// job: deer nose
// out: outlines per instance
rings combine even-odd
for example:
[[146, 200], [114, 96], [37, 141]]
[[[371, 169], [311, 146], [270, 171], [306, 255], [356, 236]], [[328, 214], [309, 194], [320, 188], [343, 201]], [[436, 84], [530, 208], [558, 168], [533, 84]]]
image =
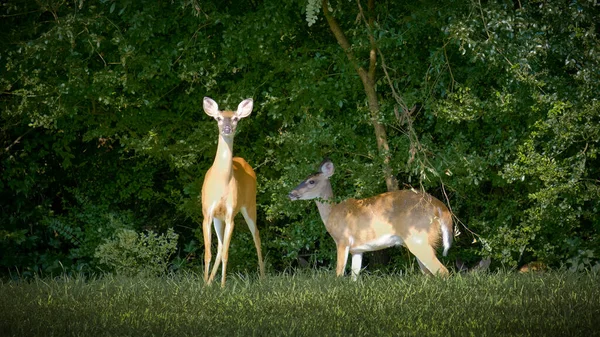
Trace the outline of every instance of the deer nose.
[[223, 134], [227, 135], [232, 133], [232, 127], [228, 125], [224, 125], [226, 126], [223, 126]]
[[296, 193], [294, 192], [296, 191], [293, 191], [288, 194], [288, 198], [291, 200], [298, 200], [298, 197]]

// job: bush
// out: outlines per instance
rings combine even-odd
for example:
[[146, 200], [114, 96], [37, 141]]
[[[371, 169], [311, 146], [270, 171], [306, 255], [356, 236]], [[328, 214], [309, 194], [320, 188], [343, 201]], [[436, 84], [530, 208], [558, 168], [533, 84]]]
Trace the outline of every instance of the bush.
[[116, 232], [114, 236], [98, 247], [95, 253], [95, 257], [99, 259], [100, 263], [116, 273], [130, 276], [139, 275], [155, 275], [164, 273], [167, 269], [171, 255], [176, 251], [178, 236], [172, 229], [168, 229], [167, 233], [158, 235], [152, 231], [147, 231], [144, 233], [139, 233], [133, 230], [123, 229]]

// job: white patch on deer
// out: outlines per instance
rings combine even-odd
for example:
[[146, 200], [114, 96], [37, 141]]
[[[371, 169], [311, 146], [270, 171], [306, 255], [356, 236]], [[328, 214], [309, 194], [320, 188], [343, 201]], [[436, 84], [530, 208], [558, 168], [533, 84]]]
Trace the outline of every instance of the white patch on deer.
[[[443, 256], [447, 256], [447, 254], [451, 244], [450, 241], [452, 233], [451, 234], [446, 226], [446, 224], [441, 221], [440, 222], [444, 250], [443, 251]], [[441, 213], [441, 210], [438, 211]]]
[[362, 253], [358, 253], [360, 254], [353, 254], [352, 257], [352, 267], [351, 265], [352, 273], [352, 280], [356, 280], [359, 274], [360, 274], [362, 262]]
[[390, 234], [386, 234], [381, 236], [374, 240], [352, 248], [350, 251], [353, 254], [374, 251], [395, 246], [399, 246], [403, 244], [403, 240], [399, 236]]

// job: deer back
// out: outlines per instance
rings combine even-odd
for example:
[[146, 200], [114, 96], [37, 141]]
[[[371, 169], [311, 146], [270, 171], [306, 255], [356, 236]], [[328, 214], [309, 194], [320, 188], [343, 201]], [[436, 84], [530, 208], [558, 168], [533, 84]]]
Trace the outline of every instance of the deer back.
[[431, 245], [435, 247], [439, 244], [440, 230], [440, 221], [447, 221], [449, 212], [443, 203], [429, 194], [412, 190], [400, 190], [385, 193], [365, 199], [349, 199], [333, 206], [326, 225], [328, 231], [336, 241], [352, 240], [354, 242], [346, 242], [351, 246], [359, 246], [368, 242], [372, 242], [386, 235], [398, 236], [404, 240], [411, 235], [427, 233]]

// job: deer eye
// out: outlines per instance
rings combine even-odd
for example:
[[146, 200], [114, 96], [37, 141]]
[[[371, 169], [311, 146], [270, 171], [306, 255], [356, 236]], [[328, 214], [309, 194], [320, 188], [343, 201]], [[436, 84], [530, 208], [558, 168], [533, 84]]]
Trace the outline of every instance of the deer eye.
[[239, 118], [237, 117], [233, 117], [232, 120], [234, 122], [238, 122]]
[[314, 185], [315, 183], [315, 181], [313, 180], [309, 180], [309, 182], [307, 182], [311, 185]]
[[221, 117], [216, 117], [215, 119], [219, 122], [220, 122], [224, 119]]

